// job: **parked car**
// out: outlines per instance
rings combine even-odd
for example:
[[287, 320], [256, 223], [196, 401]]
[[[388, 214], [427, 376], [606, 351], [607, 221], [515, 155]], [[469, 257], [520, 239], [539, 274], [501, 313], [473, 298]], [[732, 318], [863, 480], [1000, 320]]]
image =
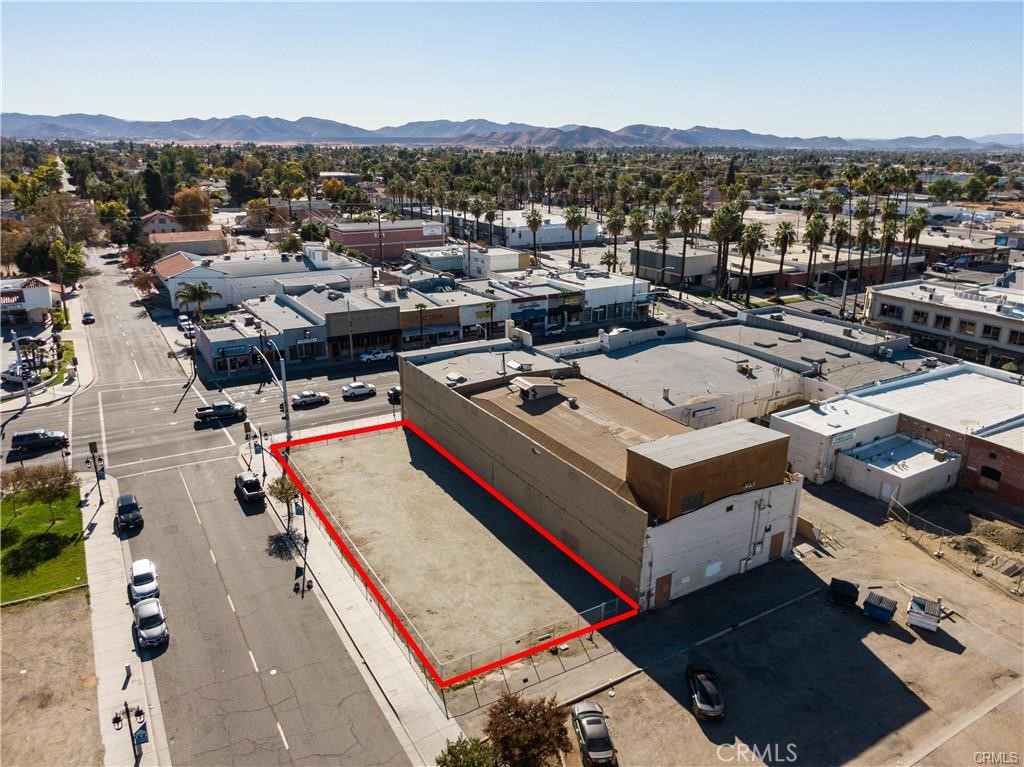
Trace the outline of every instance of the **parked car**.
[[192, 324], [190, 319], [186, 314], [182, 314], [177, 317], [177, 326], [179, 330], [184, 330], [186, 326], [190, 325]]
[[812, 309], [810, 313], [818, 316], [827, 317], [835, 317], [835, 314], [830, 310], [818, 307], [818, 308]]
[[387, 399], [389, 404], [396, 405], [401, 404], [401, 399], [402, 393], [401, 386], [391, 386], [387, 391]]
[[183, 333], [186, 339], [194, 339], [196, 336], [196, 327], [191, 323], [183, 328]]
[[615, 336], [630, 333], [633, 331], [629, 328], [617, 327], [607, 332], [607, 336]]
[[689, 664], [686, 669], [686, 677], [693, 713], [697, 718], [704, 719], [718, 720], [724, 718], [725, 708], [717, 676], [711, 667], [694, 664]]
[[572, 726], [578, 742], [583, 766], [588, 767], [595, 765], [617, 765], [616, 753], [607, 724], [607, 720], [600, 705], [588, 700], [573, 705], [571, 712]]
[[160, 592], [159, 588], [157, 570], [155, 565], [150, 559], [141, 559], [133, 562], [130, 573], [128, 589], [131, 602], [135, 602], [153, 597], [158, 597]]
[[362, 353], [360, 356], [360, 361], [365, 363], [389, 360], [394, 359], [395, 355], [395, 352], [391, 350], [381, 349], [375, 349]]
[[91, 312], [85, 312], [82, 316], [82, 324], [91, 324], [95, 323], [95, 315]]
[[938, 273], [954, 273], [959, 271], [958, 267], [941, 262], [937, 262], [931, 265], [931, 271]]
[[127, 493], [119, 496], [116, 503], [115, 514], [115, 528], [119, 531], [126, 528], [137, 527], [142, 526], [143, 522], [142, 513], [142, 508], [138, 501], [137, 497], [131, 493]]
[[0, 378], [3, 382], [21, 385], [26, 384], [33, 385], [39, 384], [41, 380], [39, 374], [34, 371], [30, 370], [25, 366], [20, 366], [16, 365], [0, 373]]
[[265, 499], [265, 492], [256, 473], [249, 471], [244, 471], [235, 475], [235, 490], [240, 499], [245, 502], [251, 502]]
[[358, 381], [356, 381], [350, 384], [346, 384], [342, 389], [342, 395], [344, 399], [354, 399], [364, 397], [376, 396], [376, 389], [375, 385]]
[[[298, 409], [306, 407], [312, 407], [330, 403], [330, 396], [324, 392], [309, 390], [305, 390], [290, 397], [290, 407], [293, 409]], [[283, 402], [278, 408], [283, 411]]]
[[141, 600], [135, 604], [133, 612], [134, 616], [134, 628], [139, 647], [150, 647], [157, 646], [169, 640], [169, 630], [166, 622], [166, 618], [159, 599], [154, 597]]
[[551, 337], [560, 336], [564, 336], [566, 333], [566, 329], [563, 325], [559, 327], [555, 327], [549, 328], [545, 331], [545, 336]]
[[59, 431], [50, 431], [40, 428], [32, 430], [23, 431], [14, 433], [11, 443], [11, 451], [18, 453], [25, 453], [57, 448], [66, 448], [70, 444], [66, 433]]

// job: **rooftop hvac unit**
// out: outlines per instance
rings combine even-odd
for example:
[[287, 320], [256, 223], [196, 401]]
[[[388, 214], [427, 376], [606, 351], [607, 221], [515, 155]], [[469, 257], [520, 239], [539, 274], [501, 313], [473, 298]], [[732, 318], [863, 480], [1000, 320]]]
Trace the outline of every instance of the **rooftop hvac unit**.
[[314, 291], [318, 293], [324, 292], [326, 289], [326, 285], [322, 283], [316, 283], [313, 287]]
[[332, 290], [327, 292], [327, 298], [332, 301], [337, 299], [339, 295], [338, 293]]
[[883, 356], [887, 359], [892, 359], [894, 354], [893, 349], [889, 348], [885, 348], [883, 352]]
[[934, 368], [938, 366], [939, 360], [935, 357], [928, 357], [923, 360], [922, 366], [929, 368]]
[[226, 254], [223, 256], [223, 260], [227, 261], [232, 259], [230, 254]]
[[847, 337], [853, 337], [854, 333], [853, 328], [844, 328], [843, 331], [843, 335]]
[[244, 325], [247, 326], [251, 326], [254, 324], [255, 318], [251, 315], [249, 315], [244, 318]]
[[262, 322], [258, 320], [256, 320], [253, 324], [255, 329], [258, 330], [262, 328]]
[[947, 460], [949, 456], [948, 450], [941, 448], [936, 448], [933, 452], [933, 458], [939, 462], [943, 462]]

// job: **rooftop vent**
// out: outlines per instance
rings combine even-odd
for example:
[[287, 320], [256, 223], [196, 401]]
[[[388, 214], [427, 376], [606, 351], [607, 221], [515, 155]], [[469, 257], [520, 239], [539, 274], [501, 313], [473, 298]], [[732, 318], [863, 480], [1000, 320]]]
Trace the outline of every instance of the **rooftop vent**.
[[322, 283], [316, 283], [313, 287], [314, 291], [318, 293], [324, 292], [326, 289], [326, 285]]
[[231, 256], [230, 254], [226, 254], [223, 256], [223, 260], [227, 261], [231, 260]]
[[928, 357], [923, 360], [922, 365], [928, 368], [933, 368], [937, 367], [939, 362], [938, 358], [934, 357]]
[[251, 315], [247, 315], [244, 319], [244, 326], [251, 326], [254, 324], [255, 318]]
[[947, 460], [949, 456], [948, 450], [941, 448], [936, 448], [933, 452], [933, 458], [939, 462], [943, 462]]

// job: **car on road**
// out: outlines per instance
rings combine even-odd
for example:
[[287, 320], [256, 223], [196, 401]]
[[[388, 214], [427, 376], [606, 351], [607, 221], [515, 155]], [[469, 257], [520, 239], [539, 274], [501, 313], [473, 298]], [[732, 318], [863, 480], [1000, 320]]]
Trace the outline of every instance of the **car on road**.
[[959, 271], [958, 267], [941, 262], [936, 262], [930, 266], [931, 271], [938, 273], [954, 273]]
[[85, 312], [82, 316], [82, 324], [91, 324], [95, 323], [95, 315], [91, 312]]
[[691, 664], [686, 667], [686, 679], [689, 692], [691, 707], [695, 717], [700, 719], [719, 720], [723, 718], [725, 713], [725, 707], [717, 676], [712, 668], [705, 665]]
[[579, 746], [582, 763], [586, 767], [593, 765], [617, 765], [616, 751], [613, 744], [602, 707], [598, 704], [586, 699], [572, 706], [571, 713], [572, 726]]
[[344, 399], [355, 399], [365, 397], [371, 397], [376, 395], [376, 389], [375, 385], [358, 381], [342, 386], [342, 395]]
[[256, 473], [249, 471], [244, 471], [235, 475], [235, 492], [242, 501], [247, 502], [260, 501], [265, 500], [265, 492]]
[[11, 444], [11, 451], [17, 453], [26, 453], [51, 449], [68, 447], [69, 441], [67, 434], [60, 431], [50, 431], [40, 428], [13, 433]]
[[617, 327], [607, 332], [607, 336], [615, 336], [630, 333], [633, 331], [629, 328], [621, 327]]
[[384, 349], [374, 349], [360, 354], [359, 358], [361, 362], [366, 363], [389, 360], [395, 359], [395, 351]]
[[177, 325], [179, 330], [184, 330], [186, 326], [187, 326], [192, 324], [190, 319], [186, 314], [182, 314], [177, 317]]
[[247, 414], [247, 406], [230, 400], [214, 401], [211, 406], [207, 406], [196, 408], [195, 413], [195, 419], [202, 422], [224, 419], [244, 419]]
[[126, 528], [139, 527], [143, 525], [142, 508], [135, 494], [130, 493], [126, 493], [118, 496], [115, 509], [115, 528], [119, 531]]
[[386, 393], [389, 404], [396, 405], [401, 404], [401, 399], [402, 393], [401, 386], [396, 385], [389, 388]]
[[153, 647], [169, 641], [169, 632], [164, 611], [159, 599], [154, 597], [141, 600], [135, 604], [133, 611], [134, 617], [133, 626], [138, 643], [140, 647]]
[[155, 565], [150, 559], [141, 559], [133, 562], [131, 567], [128, 588], [129, 596], [132, 603], [153, 597], [158, 597], [160, 592], [159, 587], [157, 570]]
[[545, 331], [545, 336], [549, 337], [564, 336], [566, 333], [566, 328], [562, 326], [555, 327], [549, 328]]
[[835, 314], [831, 311], [820, 307], [811, 310], [810, 313], [818, 316], [827, 317], [835, 317]]
[[[309, 390], [305, 390], [290, 397], [290, 408], [295, 409], [317, 406], [330, 403], [330, 398], [328, 394], [324, 392]], [[279, 407], [283, 411], [283, 402]]]
[[16, 365], [0, 373], [0, 378], [3, 382], [21, 385], [25, 384], [32, 385], [38, 384], [41, 380], [39, 374], [34, 371], [30, 370], [25, 366]]
[[196, 336], [196, 326], [190, 323], [183, 328], [183, 333], [186, 339], [194, 339]]

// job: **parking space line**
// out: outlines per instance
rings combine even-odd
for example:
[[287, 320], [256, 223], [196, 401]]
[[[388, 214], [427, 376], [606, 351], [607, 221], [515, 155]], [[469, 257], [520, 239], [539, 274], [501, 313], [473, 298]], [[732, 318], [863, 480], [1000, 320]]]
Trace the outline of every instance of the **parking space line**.
[[231, 609], [233, 613], [237, 612], [232, 599], [230, 595], [228, 593], [227, 598], [228, 602]]
[[253, 666], [256, 672], [259, 673], [259, 668], [256, 662], [253, 654], [251, 650], [249, 650], [248, 653]]
[[117, 478], [121, 480], [159, 472], [184, 468], [191, 466], [202, 465], [219, 461], [233, 459], [238, 457], [233, 455], [222, 457], [209, 459], [202, 461], [189, 462], [135, 473], [121, 475]]
[[212, 549], [209, 550], [209, 551], [213, 564], [216, 566], [217, 562], [216, 558]]
[[187, 484], [182, 473], [179, 468], [179, 476], [183, 483], [184, 488], [194, 512], [198, 523], [202, 526], [202, 521], [190, 492]]
[[289, 746], [284, 734], [283, 730], [279, 722], [276, 722], [277, 728], [282, 741], [286, 750], [289, 750]]
[[101, 445], [102, 453], [105, 462], [110, 457], [107, 451], [107, 443], [103, 405], [102, 398], [103, 393], [101, 390], [98, 394], [99, 416], [101, 436]]

